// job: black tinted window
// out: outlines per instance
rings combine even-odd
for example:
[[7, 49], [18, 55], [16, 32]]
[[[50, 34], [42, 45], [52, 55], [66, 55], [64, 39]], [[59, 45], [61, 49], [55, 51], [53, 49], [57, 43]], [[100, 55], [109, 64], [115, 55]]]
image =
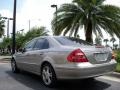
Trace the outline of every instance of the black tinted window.
[[86, 45], [93, 45], [83, 40], [75, 38], [69, 37], [55, 37], [55, 38], [60, 44], [69, 46], [73, 46]]
[[38, 39], [34, 47], [34, 50], [47, 49], [49, 48], [49, 44], [47, 40], [45, 39]]
[[49, 44], [48, 40], [45, 39], [44, 42], [42, 49], [48, 49], [49, 48]]

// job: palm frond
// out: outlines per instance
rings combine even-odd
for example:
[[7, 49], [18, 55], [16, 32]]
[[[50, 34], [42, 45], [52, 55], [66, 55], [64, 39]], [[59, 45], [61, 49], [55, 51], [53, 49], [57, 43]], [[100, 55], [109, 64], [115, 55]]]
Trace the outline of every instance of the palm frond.
[[[105, 5], [103, 2], [106, 0], [73, 0], [73, 2], [71, 3], [67, 3], [60, 6], [62, 7], [60, 7], [55, 14], [57, 13], [57, 18], [55, 15], [54, 18], [52, 21], [52, 29], [55, 35], [59, 35], [63, 33], [63, 35], [67, 35], [65, 34], [70, 33], [70, 36], [74, 34], [75, 38], [77, 34], [82, 26], [84, 27], [84, 31], [90, 34], [91, 35], [93, 35], [90, 33], [95, 33], [93, 34], [98, 35], [102, 37], [103, 37], [102, 30], [102, 28], [105, 32], [110, 34], [110, 36], [114, 36], [115, 35], [120, 38], [120, 7], [119, 7], [112, 5]], [[86, 38], [87, 41], [92, 42], [92, 36], [90, 36], [89, 37], [87, 33]], [[57, 19], [57, 28], [56, 25], [56, 17]], [[88, 38], [89, 38], [90, 38], [89, 41]]]

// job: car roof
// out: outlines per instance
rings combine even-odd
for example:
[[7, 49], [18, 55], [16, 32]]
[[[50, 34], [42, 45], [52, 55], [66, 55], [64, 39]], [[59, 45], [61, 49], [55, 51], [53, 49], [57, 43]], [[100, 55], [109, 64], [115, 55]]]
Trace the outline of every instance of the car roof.
[[68, 37], [66, 36], [40, 36], [33, 39], [45, 38], [49, 38], [60, 37]]
[[41, 38], [53, 37], [67, 37], [65, 36], [40, 36], [36, 38], [40, 38], [43, 37]]

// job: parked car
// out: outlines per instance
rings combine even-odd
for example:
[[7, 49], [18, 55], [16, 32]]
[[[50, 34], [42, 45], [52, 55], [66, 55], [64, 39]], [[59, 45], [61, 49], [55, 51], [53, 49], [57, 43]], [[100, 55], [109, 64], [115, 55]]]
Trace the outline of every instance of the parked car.
[[93, 78], [97, 76], [103, 75], [111, 72], [114, 71], [116, 64], [116, 63], [113, 53], [112, 55], [112, 50], [108, 47], [98, 46], [98, 47], [91, 44], [83, 40], [75, 38], [70, 37], [56, 36], [41, 36], [43, 37], [38, 37], [28, 42], [23, 49], [19, 52], [13, 55], [11, 62], [12, 71], [15, 73], [19, 72], [19, 70], [23, 70], [39, 75], [41, 75], [43, 82], [45, 85], [50, 87], [54, 85], [55, 84], [57, 80], [64, 79], [80, 79]]

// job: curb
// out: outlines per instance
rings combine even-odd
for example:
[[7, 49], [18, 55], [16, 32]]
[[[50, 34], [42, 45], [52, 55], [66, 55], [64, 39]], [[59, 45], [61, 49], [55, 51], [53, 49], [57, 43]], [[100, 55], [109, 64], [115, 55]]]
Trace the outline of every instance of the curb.
[[11, 59], [12, 58], [6, 57], [4, 58], [0, 58], [0, 63], [9, 63]]
[[116, 72], [113, 72], [113, 74], [115, 74], [120, 75], [120, 73]]
[[118, 78], [120, 78], [120, 73], [116, 72], [114, 72], [105, 76], [110, 76]]
[[0, 56], [0, 60], [11, 59], [12, 56]]
[[9, 63], [11, 61], [0, 61], [0, 63]]

